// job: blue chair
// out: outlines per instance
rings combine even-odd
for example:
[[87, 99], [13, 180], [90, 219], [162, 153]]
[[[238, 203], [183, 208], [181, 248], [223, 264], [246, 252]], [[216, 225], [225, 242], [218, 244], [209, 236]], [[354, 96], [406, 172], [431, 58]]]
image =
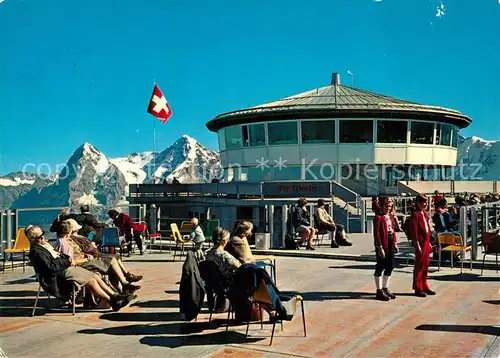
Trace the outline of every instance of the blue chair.
[[100, 247], [101, 251], [105, 248], [114, 248], [118, 247], [120, 250], [120, 257], [122, 257], [122, 253], [120, 241], [118, 228], [114, 227], [107, 227], [103, 229], [102, 240], [102, 242]]

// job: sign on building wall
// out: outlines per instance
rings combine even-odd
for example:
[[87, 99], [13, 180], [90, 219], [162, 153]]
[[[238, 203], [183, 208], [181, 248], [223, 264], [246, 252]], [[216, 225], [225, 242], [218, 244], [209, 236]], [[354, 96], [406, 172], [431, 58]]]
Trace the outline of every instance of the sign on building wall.
[[314, 197], [314, 198], [331, 197], [331, 184], [328, 182], [264, 182], [262, 185], [262, 192], [264, 197], [279, 198], [283, 198]]

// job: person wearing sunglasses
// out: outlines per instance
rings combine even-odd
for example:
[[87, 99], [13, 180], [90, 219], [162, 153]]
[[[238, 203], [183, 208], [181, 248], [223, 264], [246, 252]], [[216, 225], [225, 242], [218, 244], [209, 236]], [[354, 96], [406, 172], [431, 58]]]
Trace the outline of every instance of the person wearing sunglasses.
[[109, 302], [114, 311], [118, 311], [129, 304], [137, 296], [133, 294], [122, 295], [117, 293], [103, 281], [99, 275], [80, 267], [76, 267], [67, 255], [59, 253], [52, 246], [45, 238], [45, 233], [39, 226], [28, 226], [25, 230], [26, 235], [31, 244], [30, 247], [29, 257], [36, 272], [45, 283], [46, 285], [50, 286], [50, 291], [55, 297], [66, 300], [68, 299], [71, 291], [71, 285], [67, 284], [73, 281], [79, 288], [85, 287], [97, 297], [105, 301]]

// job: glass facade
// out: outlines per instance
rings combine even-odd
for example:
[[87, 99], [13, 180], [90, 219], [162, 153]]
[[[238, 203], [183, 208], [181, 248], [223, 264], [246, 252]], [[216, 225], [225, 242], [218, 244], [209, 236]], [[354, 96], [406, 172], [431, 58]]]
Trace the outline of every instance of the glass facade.
[[266, 145], [266, 139], [265, 126], [264, 122], [259, 124], [253, 124], [248, 126], [248, 130], [250, 138], [250, 146], [261, 146]]
[[407, 133], [408, 129], [407, 125], [407, 121], [385, 120], [377, 120], [377, 142], [380, 143], [403, 143], [403, 144], [407, 142]]
[[339, 143], [373, 143], [373, 120], [340, 120], [339, 131]]
[[316, 120], [312, 121], [301, 121], [302, 143], [305, 144], [333, 143], [335, 143], [335, 120]]
[[218, 131], [219, 151], [220, 149], [221, 151], [226, 149], [226, 148], [225, 129], [223, 128]]
[[411, 122], [411, 144], [433, 144], [434, 132], [434, 122]]
[[272, 122], [268, 123], [268, 135], [269, 145], [298, 144], [298, 138], [297, 121], [289, 121], [285, 122]]
[[437, 136], [436, 140], [436, 144], [438, 144], [444, 146], [450, 146], [451, 144], [452, 131], [452, 127], [451, 125], [443, 124], [437, 124], [436, 135]]
[[301, 166], [287, 166], [280, 169], [276, 167], [274, 169], [274, 180], [301, 180]]
[[457, 127], [453, 127], [452, 136], [452, 145], [454, 148], [458, 148], [459, 134], [458, 129]]
[[230, 126], [232, 127], [227, 127], [225, 128], [226, 148], [229, 149], [234, 149], [241, 148], [242, 146], [242, 131], [240, 126]]

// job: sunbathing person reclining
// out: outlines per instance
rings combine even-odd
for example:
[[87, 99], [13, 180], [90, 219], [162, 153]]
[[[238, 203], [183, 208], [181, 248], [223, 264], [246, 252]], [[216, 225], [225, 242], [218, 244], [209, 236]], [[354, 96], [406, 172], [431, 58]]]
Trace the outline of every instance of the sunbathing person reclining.
[[[105, 257], [95, 257], [91, 254], [84, 253], [72, 238], [71, 234], [76, 234], [81, 226], [74, 220], [70, 219], [63, 222], [60, 226], [62, 235], [58, 240], [58, 251], [69, 256], [70, 260], [77, 266], [80, 266], [91, 271], [97, 271], [104, 274], [110, 274], [118, 279], [122, 287], [114, 287], [122, 292], [133, 292], [139, 289], [141, 287], [131, 284], [133, 278], [136, 282], [139, 277], [131, 274], [121, 265], [112, 255]], [[126, 271], [128, 273], [128, 277], [124, 276]]]
[[31, 244], [29, 257], [37, 274], [46, 282], [51, 280], [51, 293], [58, 298], [64, 296], [62, 292], [59, 292], [61, 284], [70, 282], [74, 282], [78, 288], [85, 287], [93, 294], [97, 297], [108, 302], [114, 311], [118, 311], [129, 304], [137, 296], [133, 294], [120, 295], [106, 284], [99, 275], [81, 267], [76, 267], [74, 263], [70, 261], [69, 257], [56, 251], [46, 240], [44, 236], [44, 231], [39, 227], [35, 226], [31, 226], [26, 229], [26, 235]]

